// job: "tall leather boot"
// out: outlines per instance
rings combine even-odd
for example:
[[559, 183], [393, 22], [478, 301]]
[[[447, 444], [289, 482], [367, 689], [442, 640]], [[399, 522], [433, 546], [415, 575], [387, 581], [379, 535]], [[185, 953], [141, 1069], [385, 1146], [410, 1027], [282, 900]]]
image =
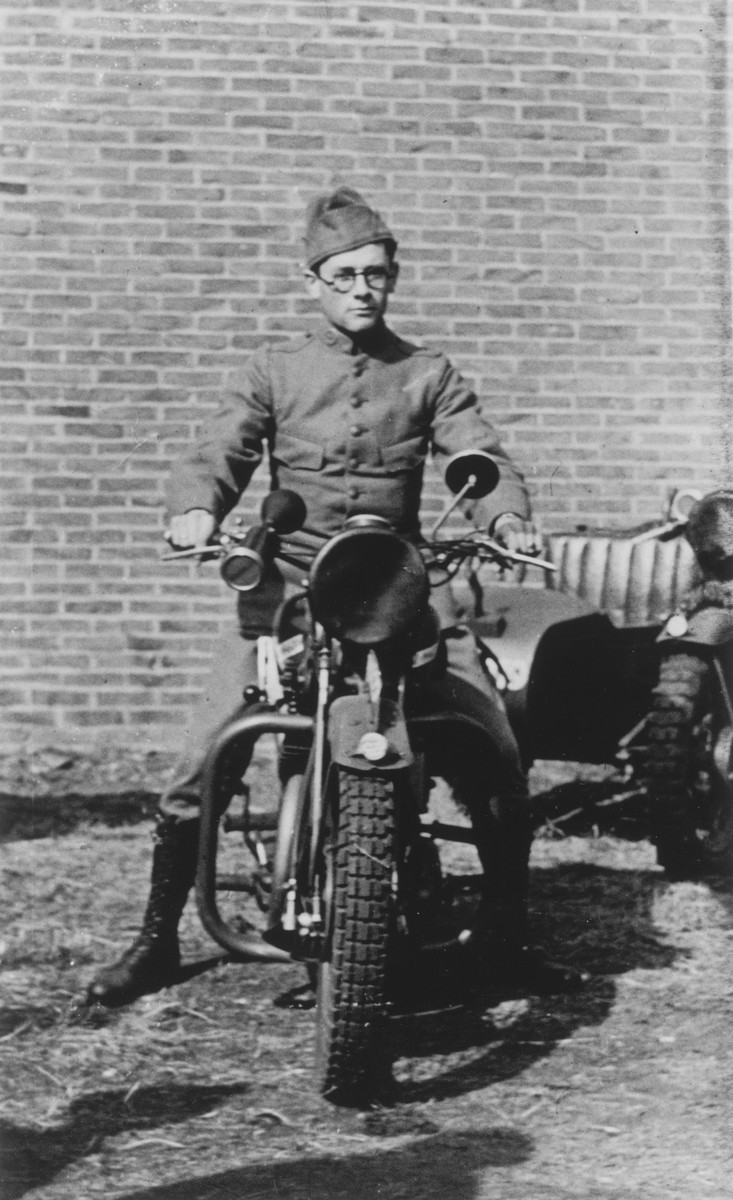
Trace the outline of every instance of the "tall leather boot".
[[588, 979], [587, 974], [548, 959], [538, 947], [530, 945], [528, 907], [529, 885], [529, 860], [532, 838], [531, 818], [522, 812], [503, 813], [499, 819], [485, 811], [473, 818], [478, 850], [484, 873], [483, 891], [473, 928], [458, 936], [463, 948], [477, 953], [484, 974], [500, 983], [518, 985], [531, 992], [547, 994], [578, 991]]
[[173, 981], [180, 967], [180, 953], [178, 939], [178, 926], [188, 894], [195, 880], [197, 862], [199, 821], [179, 822], [167, 816], [160, 819], [154, 835], [154, 846], [150, 892], [141, 930], [137, 938], [119, 960], [99, 972], [88, 987], [87, 1003], [115, 1007], [122, 1006]]

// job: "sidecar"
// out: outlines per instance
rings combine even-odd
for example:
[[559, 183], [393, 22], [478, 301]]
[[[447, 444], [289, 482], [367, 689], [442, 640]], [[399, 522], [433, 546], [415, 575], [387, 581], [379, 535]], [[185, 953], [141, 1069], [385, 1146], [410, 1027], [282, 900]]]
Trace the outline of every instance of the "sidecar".
[[469, 623], [485, 649], [487, 665], [503, 692], [508, 712], [526, 765], [539, 758], [594, 763], [616, 763], [621, 750], [632, 754], [634, 736], [642, 729], [658, 677], [659, 653], [656, 643], [661, 628], [698, 575], [694, 554], [684, 538], [651, 537], [638, 530], [618, 533], [600, 530], [546, 536], [542, 554], [557, 567], [552, 575], [530, 568], [522, 578], [506, 582], [482, 579], [480, 611]]

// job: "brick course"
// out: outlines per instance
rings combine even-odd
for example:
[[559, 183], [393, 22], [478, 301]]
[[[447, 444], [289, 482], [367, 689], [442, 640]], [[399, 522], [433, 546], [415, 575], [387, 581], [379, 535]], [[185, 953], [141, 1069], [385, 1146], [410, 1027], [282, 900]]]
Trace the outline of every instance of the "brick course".
[[[67, 5], [11, 0], [0, 6], [0, 231], [4, 252], [0, 346], [4, 549], [0, 716], [6, 742], [144, 740], [152, 748], [175, 743], [201, 682], [211, 640], [232, 605], [213, 569], [159, 565], [163, 488], [168, 466], [215, 404], [228, 368], [263, 340], [290, 335], [312, 319], [296, 270], [303, 209], [314, 192], [348, 181], [377, 202], [400, 234], [403, 277], [392, 310], [396, 329], [444, 346], [484, 396], [531, 485], [537, 512], [547, 529], [594, 521], [620, 525], [656, 516], [670, 486], [730, 483], [733, 437], [730, 386], [730, 281], [725, 87], [729, 80], [724, 0], [458, 0], [328, 5], [295, 0], [201, 5], [190, 0], [77, 0]], [[434, 483], [425, 508], [439, 503]]]

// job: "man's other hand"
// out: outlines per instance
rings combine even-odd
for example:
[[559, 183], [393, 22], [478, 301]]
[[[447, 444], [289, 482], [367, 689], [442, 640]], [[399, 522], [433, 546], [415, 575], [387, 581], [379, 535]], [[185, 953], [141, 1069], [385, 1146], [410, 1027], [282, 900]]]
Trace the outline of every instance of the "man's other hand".
[[217, 528], [217, 522], [212, 514], [206, 510], [200, 509], [193, 509], [181, 515], [175, 516], [170, 520], [170, 526], [165, 535], [167, 541], [173, 546], [183, 549], [207, 544]]
[[493, 537], [510, 551], [527, 555], [537, 555], [541, 549], [541, 538], [537, 528], [532, 520], [523, 518], [513, 513], [503, 513], [494, 521], [491, 532]]

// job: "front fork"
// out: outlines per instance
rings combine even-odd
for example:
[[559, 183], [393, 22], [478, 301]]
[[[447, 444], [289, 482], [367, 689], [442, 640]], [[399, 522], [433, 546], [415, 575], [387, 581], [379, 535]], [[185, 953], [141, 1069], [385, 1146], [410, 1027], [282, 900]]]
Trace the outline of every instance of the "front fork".
[[[331, 655], [327, 645], [321, 645], [318, 652], [317, 665], [317, 704], [314, 722], [313, 763], [311, 792], [311, 812], [312, 822], [309, 861], [309, 878], [314, 880], [321, 837], [321, 829], [323, 818], [323, 799], [325, 778], [327, 735], [326, 723], [330, 684]], [[320, 899], [314, 895], [314, 906], [313, 919], [320, 920]], [[319, 912], [316, 917], [316, 906]]]
[[[300, 784], [300, 794], [296, 797], [283, 795], [283, 803], [291, 804], [291, 813], [286, 816], [284, 831], [281, 823], [279, 836], [289, 838], [287, 853], [290, 869], [287, 879], [273, 881], [273, 891], [269, 916], [269, 926], [264, 936], [271, 943], [285, 949], [294, 957], [317, 958], [324, 935], [324, 909], [321, 878], [318, 870], [322, 848], [324, 817], [324, 799], [328, 761], [327, 715], [330, 692], [331, 656], [327, 644], [321, 643], [318, 648], [316, 667], [317, 695], [316, 712], [312, 722], [313, 741], [305, 775]], [[308, 848], [305, 865], [300, 846]]]

